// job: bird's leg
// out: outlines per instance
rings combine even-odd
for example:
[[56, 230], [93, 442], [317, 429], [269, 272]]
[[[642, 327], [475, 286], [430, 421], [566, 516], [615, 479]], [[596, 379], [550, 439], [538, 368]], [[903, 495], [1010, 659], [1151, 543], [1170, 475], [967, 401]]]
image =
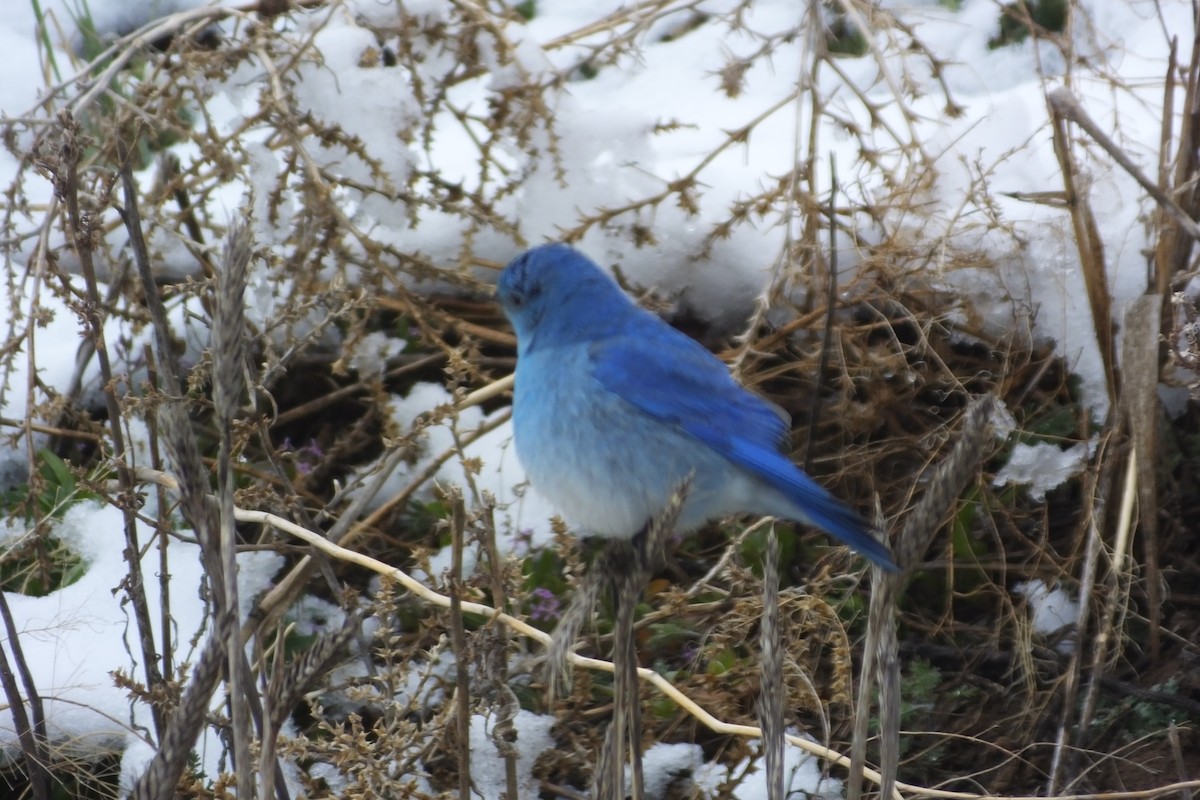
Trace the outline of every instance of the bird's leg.
[[629, 544], [632, 566], [617, 578], [614, 588], [618, 594], [616, 647], [621, 656], [616, 662], [618, 674], [623, 675], [621, 697], [617, 701], [623, 704], [627, 721], [625, 726], [630, 764], [630, 797], [634, 800], [643, 800], [642, 734], [637, 652], [634, 636], [634, 625], [636, 606], [648, 577], [645, 572], [644, 538], [640, 532]]
[[[636, 550], [631, 541], [620, 540], [611, 543], [604, 554], [602, 565], [609, 580], [615, 618], [613, 654], [614, 672], [614, 697], [613, 716], [605, 743], [605, 752], [599, 765], [600, 779], [597, 784], [597, 796], [604, 800], [623, 800], [625, 793], [624, 766], [628, 757], [631, 765], [630, 797], [634, 800], [643, 798], [642, 785], [640, 705], [637, 683], [637, 662], [633, 628], [637, 602], [644, 580]], [[603, 786], [602, 779], [607, 779], [608, 786]]]
[[766, 549], [763, 559], [763, 611], [760, 629], [760, 684], [759, 711], [763, 740], [763, 749], [766, 772], [767, 800], [781, 800], [785, 797], [783, 768], [785, 691], [783, 681], [783, 656], [779, 606], [779, 543], [773, 522], [768, 528]]
[[616, 740], [618, 733], [614, 716], [614, 722], [610, 724], [606, 732], [593, 778], [592, 797], [596, 800], [623, 800], [623, 758], [619, 758], [620, 746]]
[[690, 477], [677, 487], [663, 512], [651, 520], [629, 540], [617, 540], [610, 543], [593, 569], [599, 568], [608, 580], [613, 599], [615, 619], [613, 658], [614, 666], [614, 713], [596, 772], [595, 795], [600, 800], [624, 800], [624, 759], [629, 755], [631, 766], [630, 797], [634, 800], [643, 800], [642, 735], [637, 655], [634, 637], [634, 620], [637, 603], [650, 577], [665, 562], [665, 552], [690, 486]]
[[616, 540], [609, 543], [593, 567], [607, 586], [611, 595], [615, 620], [613, 639], [613, 714], [596, 769], [593, 796], [599, 800], [624, 800], [626, 796], [624, 770], [627, 756], [632, 754], [632, 798], [641, 799], [640, 722], [638, 715], [640, 704], [636, 702], [636, 649], [633, 643], [633, 619], [640, 587], [635, 551], [629, 540]]
[[553, 640], [547, 654], [546, 675], [548, 704], [552, 709], [557, 698], [569, 693], [571, 686], [570, 666], [568, 660], [573, 646], [585, 624], [590, 620], [595, 609], [609, 587], [609, 575], [617, 573], [607, 567], [612, 558], [611, 548], [606, 548], [586, 574], [581, 584], [573, 595], [567, 609], [561, 616], [553, 633]]
[[650, 537], [650, 530], [653, 523], [649, 521], [639, 529], [629, 541], [631, 548], [631, 555], [635, 560], [630, 566], [640, 563], [636, 559], [644, 559], [647, 552], [647, 544]]

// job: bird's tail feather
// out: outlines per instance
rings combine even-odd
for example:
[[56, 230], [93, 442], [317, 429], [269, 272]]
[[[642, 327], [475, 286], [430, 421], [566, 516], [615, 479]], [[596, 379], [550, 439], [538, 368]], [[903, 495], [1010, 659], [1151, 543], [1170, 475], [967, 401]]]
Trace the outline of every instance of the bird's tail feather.
[[877, 539], [868, 523], [857, 513], [839, 500], [805, 474], [783, 455], [754, 444], [742, 441], [734, 443], [730, 456], [735, 462], [758, 476], [783, 495], [789, 505], [795, 509], [789, 516], [820, 528], [841, 541], [887, 571], [894, 572], [898, 570], [889, 548]]

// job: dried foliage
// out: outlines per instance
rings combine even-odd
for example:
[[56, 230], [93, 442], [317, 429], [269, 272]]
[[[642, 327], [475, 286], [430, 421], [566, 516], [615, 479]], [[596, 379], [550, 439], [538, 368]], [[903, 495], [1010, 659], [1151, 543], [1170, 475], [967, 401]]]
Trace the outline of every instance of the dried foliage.
[[[2, 120], [6, 144], [24, 164], [0, 205], [8, 307], [0, 315], [0, 398], [25, 397], [25, 418], [0, 420], [29, 467], [4, 508], [31, 531], [0, 557], [5, 590], [67, 580], [70, 569], [50, 533], [66, 505], [94, 496], [123, 510], [125, 547], [160, 563], [131, 558], [123, 591], [134, 613], [138, 673], [115, 676], [130, 697], [153, 707], [153, 757], [133, 785], [134, 797], [287, 797], [293, 780], [307, 797], [426, 797], [473, 792], [469, 767], [482, 746], [506, 758], [505, 791], [515, 793], [522, 711], [555, 715], [554, 744], [532, 767], [543, 796], [578, 796], [591, 784], [614, 689], [610, 672], [576, 669], [570, 692], [551, 692], [577, 633], [579, 656], [605, 659], [613, 651], [611, 611], [571, 620], [544, 673], [537, 632], [576, 589], [588, 596], [586, 548], [565, 536], [543, 553], [499, 548], [493, 498], [473, 484], [423, 504], [436, 469], [506, 420], [500, 413], [472, 431], [457, 424], [468, 407], [498, 408], [513, 361], [513, 339], [486, 297], [486, 269], [529, 236], [514, 199], [534, 180], [568, 181], [570, 166], [554, 110], [573, 82], [636, 59], [648, 36], [686, 37], [700, 26], [720, 25], [759, 42], [712, 77], [729, 98], [740, 96], [749, 70], [798, 47], [805, 68], [680, 175], [621, 205], [583, 209], [560, 237], [573, 242], [599, 230], [626, 249], [655, 244], [658, 215], [682, 213], [707, 226], [695, 261], [746, 226], [781, 226], [786, 232], [769, 290], [726, 355], [742, 379], [791, 412], [816, 474], [840, 495], [877, 510], [909, 573], [887, 592], [899, 648], [878, 661], [905, 665], [900, 683], [900, 794], [1076, 794], [1195, 781], [1200, 772], [1200, 632], [1196, 611], [1200, 313], [1186, 287], [1198, 270], [1189, 223], [1200, 214], [1195, 134], [1172, 110], [1179, 80], [1190, 121], [1200, 97], [1200, 50], [1170, 68], [1157, 187], [1152, 282], [1162, 321], [1136, 344], [1158, 367], [1122, 385], [1102, 248], [1079, 167], [1089, 146], [1076, 117], [1047, 111], [1064, 177], [1063, 196], [1030, 201], [1068, 203], [1114, 409], [1111, 420], [1091, 420], [1062, 359], [1021, 330], [997, 331], [937, 276], [996, 267], [963, 233], [1020, 238], [989, 192], [989, 164], [962, 164], [975, 180], [957, 212], [928, 212], [939, 158], [918, 135], [917, 74], [935, 76], [947, 118], [962, 111], [941, 77], [945, 68], [904, 21], [864, 0], [812, 3], [793, 27], [762, 34], [747, 24], [748, 2], [714, 17], [696, 0], [645, 0], [544, 45], [577, 56], [571, 68], [534, 70], [514, 37], [516, 11], [496, 3], [452, 0], [442, 14], [358, 15], [332, 0], [269, 15], [264, 8], [201, 8], [155, 21], [74, 64], [47, 63], [49, 91], [29, 114]], [[731, 770], [763, 760], [750, 731], [757, 717], [765, 531], [755, 527], [706, 530], [683, 539], [636, 609], [635, 657], [696, 704], [692, 708], [641, 681], [642, 745], [688, 741]], [[851, 752], [854, 686], [865, 630], [865, 586], [848, 557], [781, 523], [780, 653], [785, 720], [838, 753]], [[73, 743], [51, 740], [12, 625], [0, 672], [26, 766], [4, 768], [6, 780], [48, 798], [53, 784], [84, 797], [112, 794], [111, 758], [79, 762]], [[708, 169], [720, 155], [746, 147], [764, 122], [799, 106], [809, 127], [787, 173], [763, 176], [716, 218], [700, 216]], [[990, 480], [1016, 442], [1091, 443], [1096, 448], [1085, 472], [1040, 503]], [[937, 470], [973, 397], [996, 396], [1016, 419], [998, 454], [947, 478]], [[376, 565], [298, 548], [285, 522], [410, 572], [428, 568], [430, 551], [454, 542], [454, 572], [442, 594], [392, 583], [364, 592]], [[1067, 650], [1037, 637], [1013, 585], [1029, 578], [1071, 590], [1086, 612]], [[38, 375], [38, 337], [57, 307], [77, 314], [83, 343], [68, 391]], [[239, 622], [233, 550], [272, 549], [286, 557], [285, 571]], [[821, 127], [831, 122], [858, 145], [858, 160], [842, 171], [879, 177], [873, 195], [851, 180], [829, 205]], [[407, 100], [386, 126], [355, 124], [366, 99], [337, 100], [338, 69]], [[201, 598], [169, 597], [170, 542], [198, 540], [209, 577]], [[382, 505], [370, 505], [399, 464], [415, 462], [429, 427], [449, 421], [456, 442]], [[446, 383], [454, 399], [400, 428], [387, 404], [421, 379]], [[177, 602], [206, 602], [209, 624], [193, 644], [159, 638]], [[190, 756], [202, 727], [217, 729], [229, 748], [222, 775], [200, 774]], [[1004, 12], [1077, 69], [1071, 36], [1048, 30], [1019, 3]], [[1160, 379], [1186, 384], [1192, 403], [1172, 421], [1147, 404]], [[852, 283], [841, 285], [822, 238], [830, 229], [861, 258]], [[472, 170], [440, 163], [436, 143], [448, 135], [470, 142]], [[860, 89], [846, 72], [845, 52], [877, 62], [877, 92]], [[406, 236], [440, 226], [453, 234], [437, 255], [411, 247]], [[904, 527], [924, 494], [953, 506], [913, 531]], [[334, 22], [354, 35], [355, 63], [331, 65]], [[324, 627], [297, 632], [314, 597], [330, 609]], [[143, 587], [158, 579], [166, 603], [152, 608]], [[670, 137], [687, 123], [663, 119], [653, 135]], [[670, 791], [700, 792], [681, 774]], [[139, 523], [150, 522], [155, 541], [138, 541]], [[1088, 24], [1075, 2], [1070, 25]]]

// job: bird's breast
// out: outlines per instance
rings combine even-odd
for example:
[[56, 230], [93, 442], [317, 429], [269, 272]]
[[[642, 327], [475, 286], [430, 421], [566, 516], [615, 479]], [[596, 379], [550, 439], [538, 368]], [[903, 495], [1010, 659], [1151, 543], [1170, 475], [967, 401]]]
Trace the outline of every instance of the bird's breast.
[[561, 512], [566, 521], [588, 533], [616, 538], [633, 536], [657, 510], [655, 495], [661, 492], [662, 476], [652, 479], [653, 466], [645, 464], [645, 447], [653, 448], [654, 439], [662, 436], [661, 426], [647, 420], [594, 379], [585, 348], [562, 348], [529, 354], [517, 366], [513, 414], [516, 451], [533, 486]]

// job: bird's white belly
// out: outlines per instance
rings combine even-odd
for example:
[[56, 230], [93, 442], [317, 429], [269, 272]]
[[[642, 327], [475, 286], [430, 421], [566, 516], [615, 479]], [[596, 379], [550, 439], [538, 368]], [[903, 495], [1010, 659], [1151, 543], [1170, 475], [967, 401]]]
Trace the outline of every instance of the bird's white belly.
[[[693, 485], [677, 527], [685, 531], [738, 508], [735, 498], [745, 496], [744, 482], [751, 478], [690, 436], [646, 416], [590, 378], [586, 380], [556, 380], [554, 376], [587, 369], [586, 353], [552, 350], [525, 356], [518, 369], [514, 403], [514, 425], [517, 453], [533, 486], [559, 510], [566, 521], [586, 533], [614, 538], [632, 537], [663, 509], [669, 494], [693, 473], [709, 477], [706, 483]], [[532, 384], [543, 388], [537, 397], [531, 394], [525, 387]], [[528, 376], [540, 369], [546, 372], [529, 381]]]

